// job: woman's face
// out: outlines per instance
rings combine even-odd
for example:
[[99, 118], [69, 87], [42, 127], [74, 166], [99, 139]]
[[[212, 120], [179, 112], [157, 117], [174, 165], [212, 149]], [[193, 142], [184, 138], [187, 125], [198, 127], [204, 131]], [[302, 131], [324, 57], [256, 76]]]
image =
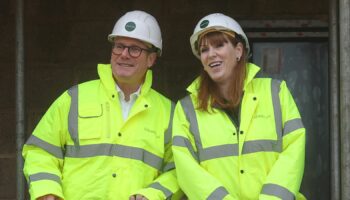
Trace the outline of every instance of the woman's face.
[[218, 84], [225, 84], [229, 82], [232, 77], [233, 72], [238, 63], [237, 58], [241, 59], [242, 53], [243, 48], [241, 43], [239, 43], [235, 46], [231, 43], [226, 35], [222, 35], [222, 37], [218, 36], [210, 37], [205, 37], [201, 42], [199, 49], [201, 61], [205, 71], [208, 73], [212, 80]]

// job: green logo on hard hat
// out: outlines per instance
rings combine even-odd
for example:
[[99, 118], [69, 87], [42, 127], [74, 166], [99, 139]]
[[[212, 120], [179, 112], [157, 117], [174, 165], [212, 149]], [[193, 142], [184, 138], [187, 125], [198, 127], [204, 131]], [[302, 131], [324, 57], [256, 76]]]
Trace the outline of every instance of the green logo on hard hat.
[[134, 30], [136, 28], [136, 24], [133, 22], [129, 22], [125, 25], [125, 29], [130, 32]]
[[209, 25], [209, 21], [207, 20], [205, 20], [200, 23], [200, 28], [202, 28], [202, 29], [208, 26]]

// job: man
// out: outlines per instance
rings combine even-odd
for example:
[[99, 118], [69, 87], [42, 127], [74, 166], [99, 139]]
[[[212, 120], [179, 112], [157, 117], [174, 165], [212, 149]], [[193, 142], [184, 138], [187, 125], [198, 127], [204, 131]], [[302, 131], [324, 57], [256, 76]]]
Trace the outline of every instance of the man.
[[162, 47], [161, 31], [154, 17], [142, 11], [133, 11], [127, 13], [118, 20], [112, 32], [108, 37], [109, 41], [113, 43], [110, 65], [98, 64], [98, 72], [100, 79], [80, 84], [71, 88], [60, 96], [52, 105], [36, 127], [32, 135], [24, 146], [23, 155], [25, 160], [24, 173], [28, 181], [31, 199], [47, 200], [56, 199], [74, 200], [79, 199], [93, 199], [142, 200], [149, 199], [153, 200], [169, 198], [179, 191], [176, 179], [171, 149], [171, 124], [173, 109], [173, 103], [151, 88], [152, 78], [152, 72], [148, 69], [155, 63], [156, 57], [161, 55]]

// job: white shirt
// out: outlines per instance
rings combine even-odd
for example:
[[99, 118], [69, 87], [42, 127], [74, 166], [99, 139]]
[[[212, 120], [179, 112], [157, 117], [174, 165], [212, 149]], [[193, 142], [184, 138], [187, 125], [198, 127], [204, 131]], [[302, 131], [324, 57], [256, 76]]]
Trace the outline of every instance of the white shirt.
[[118, 92], [119, 99], [122, 111], [122, 113], [124, 121], [126, 120], [129, 114], [132, 107], [140, 93], [140, 90], [141, 86], [139, 87], [137, 91], [131, 94], [130, 95], [129, 101], [127, 101], [125, 100], [125, 96], [124, 92], [120, 89], [118, 85], [116, 83], [116, 89]]

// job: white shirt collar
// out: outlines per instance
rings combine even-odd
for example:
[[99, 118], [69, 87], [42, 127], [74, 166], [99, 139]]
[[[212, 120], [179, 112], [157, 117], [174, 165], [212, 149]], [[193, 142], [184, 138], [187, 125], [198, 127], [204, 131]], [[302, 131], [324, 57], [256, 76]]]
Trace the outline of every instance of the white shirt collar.
[[[118, 93], [120, 100], [126, 101], [125, 100], [125, 95], [124, 93], [118, 85], [117, 83], [116, 85], [116, 89]], [[130, 98], [129, 101], [133, 99], [136, 99], [140, 94], [141, 86], [143, 85], [140, 85], [140, 86], [134, 93], [130, 94]]]
[[135, 92], [131, 94], [130, 95], [129, 101], [127, 101], [125, 100], [125, 96], [124, 92], [120, 89], [118, 85], [116, 83], [116, 89], [118, 92], [119, 100], [122, 112], [123, 118], [125, 120], [127, 119], [130, 113], [131, 109], [139, 95], [140, 94], [141, 86]]

